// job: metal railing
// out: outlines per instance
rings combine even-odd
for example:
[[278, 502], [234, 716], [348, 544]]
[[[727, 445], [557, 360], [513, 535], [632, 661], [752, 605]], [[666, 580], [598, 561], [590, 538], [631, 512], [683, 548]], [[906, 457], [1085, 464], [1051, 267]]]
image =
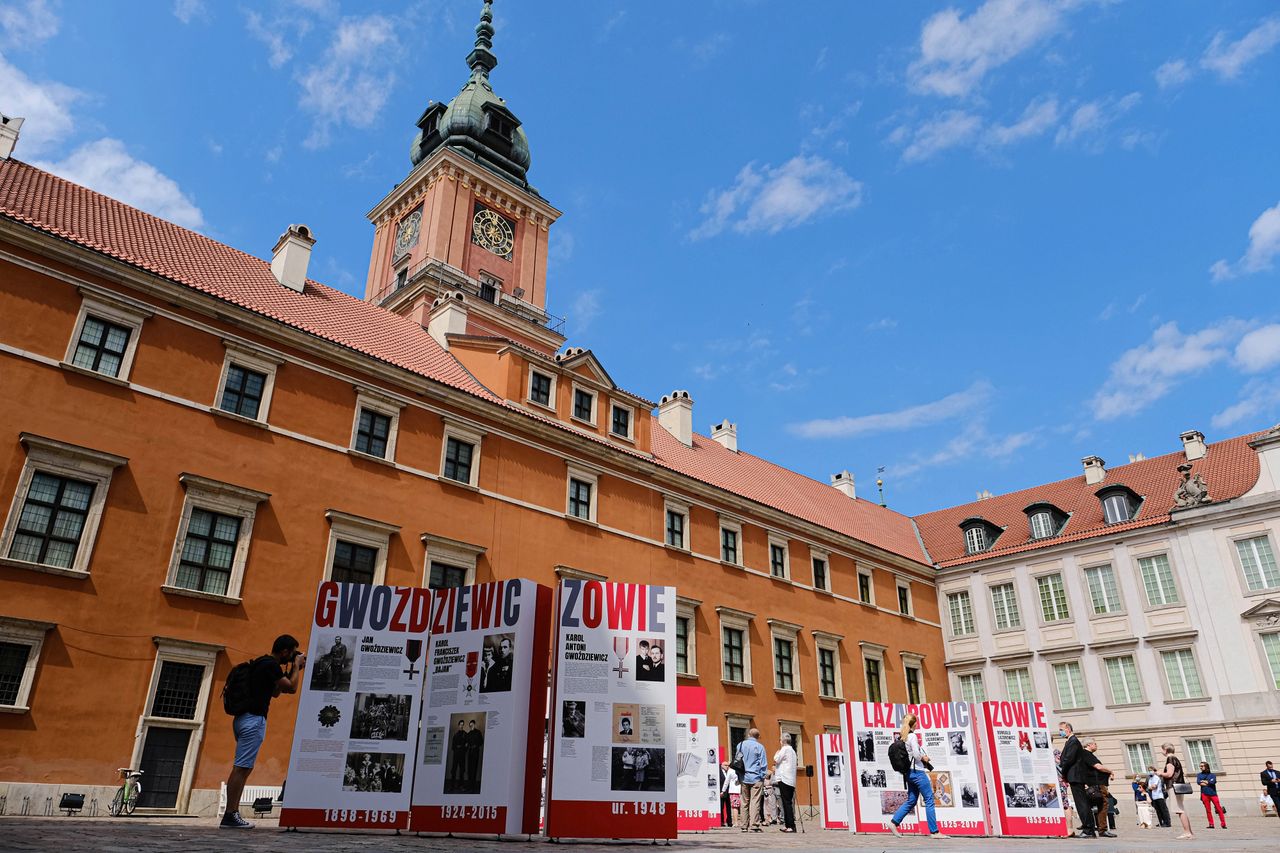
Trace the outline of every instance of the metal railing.
[[417, 283], [425, 277], [441, 285], [473, 295], [478, 299], [494, 305], [531, 324], [541, 326], [558, 334], [563, 334], [566, 323], [566, 318], [552, 314], [533, 304], [495, 287], [492, 283], [477, 281], [456, 268], [435, 259], [426, 259], [407, 271], [402, 271], [385, 287], [373, 295], [371, 301], [383, 306], [397, 293]]

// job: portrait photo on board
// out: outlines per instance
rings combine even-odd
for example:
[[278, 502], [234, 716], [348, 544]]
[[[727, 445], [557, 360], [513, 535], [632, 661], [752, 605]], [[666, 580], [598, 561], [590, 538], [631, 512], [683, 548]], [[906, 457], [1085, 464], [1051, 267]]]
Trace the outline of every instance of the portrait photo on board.
[[887, 789], [887, 775], [885, 770], [868, 770], [861, 771], [860, 776], [860, 783], [862, 787]]
[[351, 740], [373, 740], [406, 741], [408, 736], [411, 708], [413, 699], [411, 695], [356, 693], [350, 735]]
[[1007, 808], [1036, 808], [1036, 798], [1030, 785], [1023, 783], [1003, 783], [1003, 789]]
[[950, 754], [956, 756], [968, 756], [967, 732], [963, 730], [954, 730], [948, 732], [948, 746]]
[[311, 691], [346, 692], [350, 690], [357, 635], [323, 635], [317, 647], [317, 660], [309, 661], [311, 672], [309, 687]]
[[666, 778], [665, 769], [665, 750], [661, 748], [628, 747], [612, 747], [611, 778], [611, 790], [622, 791], [664, 791]]
[[875, 761], [875, 753], [874, 734], [868, 731], [857, 733], [857, 743], [858, 761], [863, 762], [871, 762]]
[[826, 758], [826, 775], [829, 777], [838, 777], [842, 775], [840, 757], [837, 755], [828, 755]]
[[404, 755], [396, 753], [383, 753], [354, 751], [347, 754], [342, 787], [343, 791], [401, 793], [403, 784]]
[[1047, 749], [1049, 746], [1049, 737], [1047, 732], [1035, 732], [1033, 736], [1034, 740], [1034, 744], [1037, 749]]
[[665, 682], [665, 641], [660, 639], [641, 639], [638, 644], [638, 652], [635, 662], [635, 679], [639, 682]]
[[563, 704], [562, 717], [562, 728], [561, 737], [566, 738], [584, 738], [586, 733], [586, 700], [564, 700]]
[[978, 787], [975, 783], [969, 782], [961, 784], [961, 790], [960, 799], [962, 808], [979, 808], [979, 796]]
[[511, 690], [514, 661], [515, 633], [500, 633], [486, 636], [481, 650], [480, 677], [479, 693], [507, 692]]
[[447, 747], [444, 784], [442, 794], [478, 794], [481, 789], [487, 713], [483, 712], [451, 713]]

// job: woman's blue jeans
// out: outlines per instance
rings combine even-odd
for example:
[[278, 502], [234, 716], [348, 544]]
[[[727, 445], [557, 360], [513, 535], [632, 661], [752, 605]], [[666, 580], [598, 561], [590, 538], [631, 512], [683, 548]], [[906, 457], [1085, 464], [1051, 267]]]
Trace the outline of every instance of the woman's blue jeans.
[[923, 770], [914, 770], [907, 776], [908, 798], [898, 809], [892, 819], [894, 826], [899, 825], [906, 815], [914, 810], [918, 800], [923, 797], [925, 805], [927, 822], [930, 834], [934, 834], [939, 831], [936, 819], [934, 796], [928, 775]]

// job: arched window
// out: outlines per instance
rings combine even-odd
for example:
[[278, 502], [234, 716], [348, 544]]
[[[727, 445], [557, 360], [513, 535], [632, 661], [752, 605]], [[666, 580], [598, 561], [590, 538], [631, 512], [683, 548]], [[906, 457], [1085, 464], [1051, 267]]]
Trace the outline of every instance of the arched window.
[[1102, 503], [1104, 518], [1107, 524], [1114, 524], [1126, 522], [1133, 519], [1136, 515], [1141, 503], [1141, 498], [1126, 486], [1119, 485], [1099, 490], [1096, 495]]
[[965, 530], [966, 551], [971, 554], [979, 553], [987, 549], [987, 543], [986, 530], [981, 526], [973, 526]]

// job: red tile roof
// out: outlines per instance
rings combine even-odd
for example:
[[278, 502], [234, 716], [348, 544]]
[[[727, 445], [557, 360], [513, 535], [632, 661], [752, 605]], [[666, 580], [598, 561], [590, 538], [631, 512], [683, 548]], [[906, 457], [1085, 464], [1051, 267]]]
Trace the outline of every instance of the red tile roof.
[[[417, 323], [309, 279], [302, 294], [278, 284], [267, 262], [11, 158], [0, 162], [0, 215], [244, 308], [300, 330], [618, 449], [617, 445], [507, 403], [476, 380]], [[654, 462], [679, 473], [915, 561], [926, 561], [909, 518], [870, 502], [851, 499], [830, 486], [745, 453], [732, 453], [707, 437], [695, 436], [693, 448], [686, 448], [656, 424], [653, 433]]]
[[[1180, 451], [1109, 469], [1102, 483], [1086, 486], [1083, 475], [917, 516], [915, 521], [931, 558], [941, 567], [954, 566], [1168, 522], [1181, 476], [1176, 467], [1186, 461], [1184, 453]], [[1193, 463], [1193, 474], [1201, 474], [1214, 502], [1238, 498], [1256, 484], [1260, 468], [1256, 452], [1247, 444], [1263, 433], [1255, 433], [1209, 444], [1206, 456]], [[1107, 486], [1124, 485], [1144, 499], [1135, 518], [1127, 523], [1107, 525], [1097, 493]], [[1039, 502], [1051, 504], [1070, 516], [1058, 536], [1033, 541], [1025, 508]], [[976, 555], [967, 555], [960, 521], [979, 516], [1004, 530], [989, 550]]]

